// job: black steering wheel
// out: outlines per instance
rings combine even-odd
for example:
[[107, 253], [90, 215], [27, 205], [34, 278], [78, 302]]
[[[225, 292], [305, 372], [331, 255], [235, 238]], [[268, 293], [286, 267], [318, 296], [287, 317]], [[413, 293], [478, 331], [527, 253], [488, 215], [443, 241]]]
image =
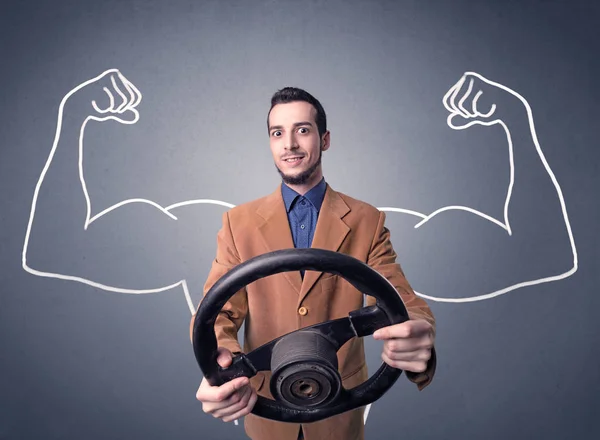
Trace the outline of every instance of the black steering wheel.
[[[272, 371], [270, 386], [271, 393], [276, 401], [259, 395], [252, 411], [257, 416], [282, 422], [303, 423], [315, 422], [371, 403], [378, 399], [396, 382], [402, 371], [384, 363], [367, 381], [351, 389], [343, 388], [337, 364], [337, 350], [352, 337], [364, 337], [385, 326], [404, 322], [409, 319], [408, 313], [395, 287], [383, 276], [361, 261], [348, 255], [322, 249], [309, 248], [279, 250], [258, 256], [236, 266], [219, 279], [208, 292], [198, 308], [193, 327], [193, 346], [196, 359], [210, 386], [219, 386], [236, 377], [245, 376], [250, 378], [260, 371]], [[376, 305], [362, 308], [349, 313], [348, 317], [328, 321], [289, 333], [267, 343], [246, 354], [235, 355], [231, 365], [224, 369], [217, 363], [217, 344], [214, 326], [217, 316], [227, 301], [238, 291], [254, 281], [277, 273], [297, 270], [310, 270], [340, 275], [360, 291], [377, 299]]]

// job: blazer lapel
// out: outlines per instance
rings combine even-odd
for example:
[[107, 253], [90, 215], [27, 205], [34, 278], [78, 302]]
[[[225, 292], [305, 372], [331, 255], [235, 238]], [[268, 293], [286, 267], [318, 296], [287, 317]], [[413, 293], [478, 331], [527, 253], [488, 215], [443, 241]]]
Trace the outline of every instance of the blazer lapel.
[[[334, 251], [338, 251], [343, 241], [350, 231], [349, 226], [341, 219], [351, 210], [340, 196], [328, 185], [326, 191], [322, 206], [319, 215], [311, 248], [324, 249]], [[323, 273], [322, 272], [310, 271], [306, 271], [301, 285], [299, 302], [303, 300]]]
[[[267, 252], [285, 249], [294, 249], [293, 240], [285, 207], [281, 193], [281, 184], [277, 190], [267, 197], [264, 203], [259, 206], [257, 213], [264, 221], [258, 225], [259, 236], [261, 236]], [[302, 283], [302, 279], [299, 271], [283, 272], [283, 274], [286, 278], [297, 294], [300, 294]]]

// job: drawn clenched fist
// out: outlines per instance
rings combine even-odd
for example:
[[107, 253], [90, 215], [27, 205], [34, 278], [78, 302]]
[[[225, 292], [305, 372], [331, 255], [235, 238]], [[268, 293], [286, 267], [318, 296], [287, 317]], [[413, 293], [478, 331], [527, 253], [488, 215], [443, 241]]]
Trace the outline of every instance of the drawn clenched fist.
[[78, 113], [85, 112], [88, 119], [99, 121], [114, 120], [124, 124], [135, 124], [139, 119], [139, 113], [136, 107], [141, 103], [142, 95], [138, 89], [117, 69], [110, 69], [100, 75], [81, 84], [70, 92], [65, 98], [65, 102], [71, 113]]
[[481, 75], [473, 72], [467, 72], [448, 90], [443, 99], [443, 104], [450, 113], [447, 119], [447, 124], [455, 130], [464, 129], [476, 124], [483, 125], [492, 125], [502, 122], [511, 116], [515, 109], [514, 104], [517, 100], [522, 102], [517, 106], [523, 110], [524, 99], [519, 94], [505, 86], [489, 80]]

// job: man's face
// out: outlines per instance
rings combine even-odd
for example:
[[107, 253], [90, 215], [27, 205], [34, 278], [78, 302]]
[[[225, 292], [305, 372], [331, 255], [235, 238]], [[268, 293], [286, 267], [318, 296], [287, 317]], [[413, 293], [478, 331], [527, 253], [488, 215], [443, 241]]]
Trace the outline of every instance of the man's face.
[[324, 133], [323, 137], [320, 137], [316, 123], [316, 109], [307, 102], [301, 101], [275, 105], [269, 115], [269, 132], [270, 146], [276, 166], [285, 183], [293, 185], [312, 185], [318, 183], [322, 177], [321, 164], [321, 152], [329, 149], [329, 132]]

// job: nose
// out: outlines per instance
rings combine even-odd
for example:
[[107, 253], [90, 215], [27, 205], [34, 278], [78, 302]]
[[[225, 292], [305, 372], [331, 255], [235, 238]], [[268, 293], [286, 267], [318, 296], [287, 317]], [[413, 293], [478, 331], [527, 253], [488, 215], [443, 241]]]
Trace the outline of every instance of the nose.
[[294, 132], [290, 132], [285, 135], [284, 144], [284, 146], [286, 150], [293, 150], [297, 148], [298, 148], [295, 137], [293, 133]]

